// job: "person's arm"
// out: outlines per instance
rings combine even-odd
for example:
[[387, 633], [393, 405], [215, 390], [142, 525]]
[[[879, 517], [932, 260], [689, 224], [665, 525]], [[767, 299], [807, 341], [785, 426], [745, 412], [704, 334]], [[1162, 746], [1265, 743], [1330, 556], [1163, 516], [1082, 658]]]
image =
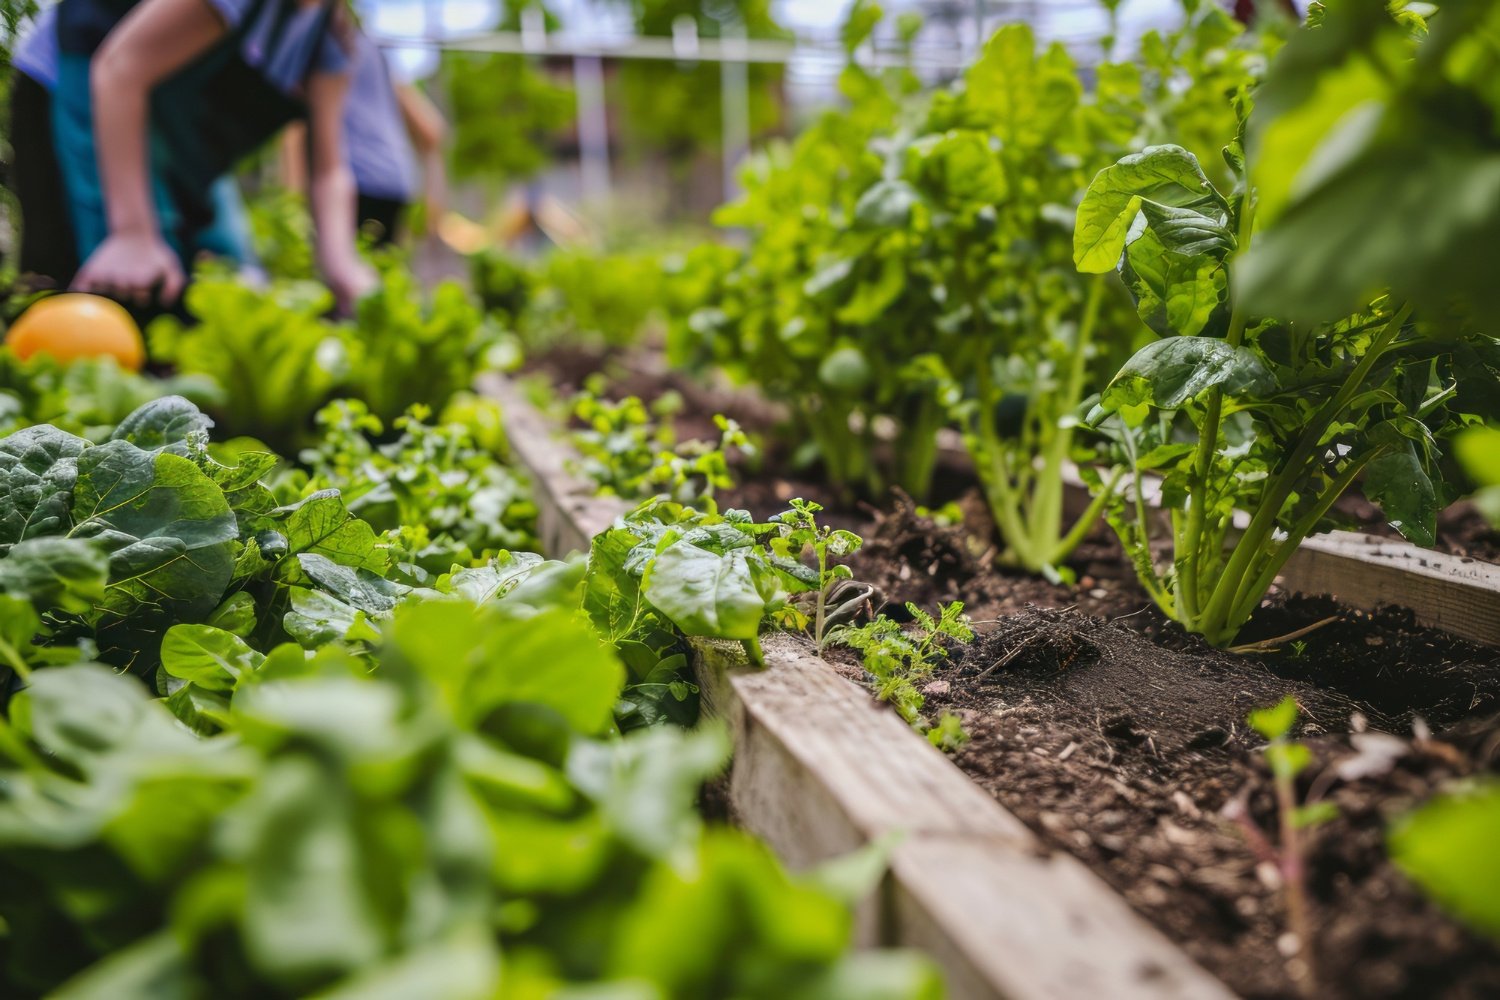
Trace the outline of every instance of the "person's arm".
[[433, 233], [447, 206], [447, 175], [443, 149], [446, 138], [447, 124], [441, 112], [425, 94], [413, 84], [405, 83], [395, 85], [395, 92], [405, 127], [419, 156], [423, 173], [424, 200], [429, 231]]
[[355, 242], [356, 189], [345, 154], [343, 132], [343, 109], [348, 86], [348, 75], [340, 73], [316, 72], [311, 76], [308, 87], [309, 125], [311, 137], [311, 174], [309, 180], [309, 193], [320, 267], [343, 312], [351, 312], [355, 301], [375, 285], [375, 275], [359, 257]]
[[210, 48], [228, 30], [217, 12], [204, 0], [144, 0], [119, 22], [95, 54], [90, 70], [96, 153], [100, 165], [109, 233], [79, 270], [73, 288], [106, 293], [145, 303], [157, 287], [164, 302], [175, 301], [186, 282], [181, 263], [163, 238], [152, 198], [148, 157], [148, 102], [154, 87]]
[[278, 154], [280, 178], [282, 185], [286, 190], [300, 194], [305, 194], [308, 186], [307, 174], [308, 150], [307, 128], [305, 122], [298, 120], [287, 125], [282, 133]]

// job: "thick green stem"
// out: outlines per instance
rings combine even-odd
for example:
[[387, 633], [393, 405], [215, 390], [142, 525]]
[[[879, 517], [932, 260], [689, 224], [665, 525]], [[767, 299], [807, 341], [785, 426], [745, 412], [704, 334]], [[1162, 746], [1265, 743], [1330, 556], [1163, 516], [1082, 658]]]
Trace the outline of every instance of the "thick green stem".
[[31, 669], [18, 650], [3, 637], [0, 637], [0, 660], [13, 669], [23, 682], [29, 682], [31, 675]]
[[1253, 561], [1262, 551], [1273, 534], [1282, 508], [1300, 483], [1306, 480], [1309, 465], [1321, 461], [1324, 434], [1357, 393], [1375, 364], [1394, 342], [1411, 311], [1409, 304], [1399, 310], [1376, 338], [1337, 391], [1317, 412], [1304, 430], [1285, 465], [1272, 477], [1250, 523], [1221, 574], [1194, 630], [1209, 636], [1222, 635], [1229, 624], [1235, 606], [1244, 602], [1240, 592]]
[[1062, 426], [1062, 418], [1072, 413], [1082, 396], [1087, 370], [1089, 348], [1096, 329], [1102, 302], [1105, 280], [1103, 276], [1096, 276], [1090, 284], [1082, 319], [1079, 326], [1063, 396], [1055, 401], [1049, 417], [1053, 422], [1043, 456], [1043, 464], [1033, 497], [1030, 535], [1035, 548], [1046, 551], [1055, 549], [1062, 531], [1063, 483], [1062, 468], [1070, 453], [1073, 436], [1072, 426]]

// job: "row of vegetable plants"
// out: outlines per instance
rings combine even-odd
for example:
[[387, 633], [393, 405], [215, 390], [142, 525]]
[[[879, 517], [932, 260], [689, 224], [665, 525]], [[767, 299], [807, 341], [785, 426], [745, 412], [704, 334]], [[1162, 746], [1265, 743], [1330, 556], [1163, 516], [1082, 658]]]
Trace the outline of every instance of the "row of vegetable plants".
[[[425, 305], [392, 263], [386, 297], [367, 304], [354, 324], [327, 323], [299, 288], [247, 289], [226, 280], [201, 280], [189, 301], [204, 323], [150, 331], [180, 373], [166, 380], [123, 372], [109, 362], [3, 359], [0, 521], [0, 968], [7, 996], [584, 996], [939, 996], [942, 988], [928, 962], [906, 953], [850, 953], [852, 902], [870, 888], [878, 862], [792, 877], [752, 837], [704, 822], [695, 804], [701, 785], [725, 765], [723, 732], [658, 724], [694, 721], [695, 704], [680, 677], [683, 632], [754, 641], [761, 617], [780, 610], [797, 574], [752, 560], [719, 522], [674, 509], [647, 512], [598, 541], [593, 559], [555, 562], [530, 553], [535, 512], [524, 477], [505, 464], [504, 425], [495, 407], [465, 393], [492, 334], [455, 289]], [[258, 348], [246, 370], [207, 350], [211, 335]], [[753, 585], [704, 589], [702, 579], [753, 567]], [[304, 365], [265, 364], [271, 343], [297, 347]], [[234, 430], [215, 435], [212, 417], [172, 389], [190, 389]], [[281, 456], [251, 436], [259, 432], [298, 448]]]
[[[703, 248], [682, 268], [702, 305], [672, 325], [670, 351], [679, 364], [715, 365], [791, 408], [804, 458], [819, 460], [833, 488], [878, 497], [892, 484], [921, 499], [930, 491], [938, 427], [961, 429], [1004, 545], [1003, 561], [1055, 576], [1101, 513], [1108, 515], [1145, 587], [1166, 614], [1220, 647], [1231, 645], [1300, 540], [1337, 524], [1336, 502], [1356, 483], [1410, 541], [1433, 544], [1438, 511], [1477, 484], [1452, 464], [1453, 439], [1494, 417], [1497, 346], [1491, 285], [1473, 269], [1477, 234], [1493, 227], [1498, 209], [1490, 177], [1497, 99], [1486, 73], [1496, 58], [1485, 4], [1425, 5], [1315, 4], [1307, 25], [1246, 31], [1215, 5], [1186, 3], [1183, 28], [1143, 39], [1139, 58], [1081, 70], [1059, 45], [1039, 51], [1025, 25], [1004, 27], [956, 87], [917, 99], [907, 76], [878, 78], [852, 64], [841, 80], [851, 108], [825, 117], [791, 145], [774, 147], [746, 172], [746, 197], [721, 211], [720, 221], [752, 232], [749, 249]], [[1063, 517], [1064, 469], [1075, 463], [1090, 482], [1094, 504], [1073, 521]], [[1171, 522], [1164, 558], [1145, 501], [1156, 479]], [[1238, 510], [1252, 515], [1245, 533], [1233, 528]]]

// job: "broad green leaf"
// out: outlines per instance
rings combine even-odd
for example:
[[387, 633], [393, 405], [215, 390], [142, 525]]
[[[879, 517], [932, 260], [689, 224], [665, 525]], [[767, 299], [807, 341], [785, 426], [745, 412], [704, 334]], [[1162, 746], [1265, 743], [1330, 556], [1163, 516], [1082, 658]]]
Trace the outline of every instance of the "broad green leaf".
[[220, 601], [232, 575], [237, 526], [222, 493], [192, 461], [169, 452], [146, 452], [125, 441], [112, 441], [85, 451], [78, 459], [78, 479], [74, 497], [74, 537], [90, 538], [110, 552], [110, 583], [95, 615], [101, 618], [121, 619], [144, 607], [190, 619], [205, 617]]
[[169, 628], [162, 640], [161, 653], [162, 667], [168, 674], [212, 691], [233, 691], [247, 677], [258, 669], [265, 657], [239, 637], [227, 631], [207, 625], [179, 624]]
[[1202, 207], [1221, 204], [1222, 200], [1209, 182], [1194, 155], [1177, 145], [1150, 146], [1140, 153], [1127, 156], [1099, 172], [1087, 190], [1078, 210], [1074, 239], [1074, 261], [1079, 270], [1086, 273], [1105, 273], [1115, 268], [1123, 252], [1127, 236], [1143, 201], [1149, 200], [1168, 207]]
[[646, 576], [644, 592], [647, 599], [687, 635], [746, 640], [758, 637], [760, 624], [768, 609], [768, 602], [747, 553], [741, 548], [720, 555], [684, 541], [669, 546], [656, 557]]
[[1393, 440], [1366, 466], [1364, 474], [1365, 492], [1370, 501], [1378, 505], [1388, 523], [1414, 544], [1429, 547], [1436, 545], [1437, 517], [1440, 507], [1436, 489], [1421, 460], [1414, 442], [1407, 438], [1392, 435]]
[[497, 995], [501, 967], [499, 950], [494, 935], [486, 927], [474, 926], [460, 929], [441, 940], [416, 947], [395, 958], [380, 962], [325, 991], [313, 994], [313, 1000], [410, 1000], [419, 996], [427, 1000], [487, 1000]]
[[386, 936], [380, 925], [380, 911], [366, 890], [367, 872], [349, 789], [329, 781], [332, 776], [309, 757], [291, 756], [276, 760], [263, 775], [256, 789], [225, 817], [223, 840], [247, 872], [243, 934], [248, 956], [262, 974], [287, 987], [347, 975], [367, 968], [386, 951]]
[[531, 553], [516, 553], [504, 552], [484, 566], [464, 569], [452, 573], [447, 579], [445, 591], [456, 594], [477, 605], [504, 597], [544, 562], [541, 556]]
[[1500, 938], [1500, 853], [1495, 850], [1496, 831], [1500, 829], [1500, 784], [1488, 780], [1468, 787], [1461, 786], [1437, 797], [1396, 823], [1391, 829], [1388, 840], [1391, 857], [1403, 871], [1452, 914], [1482, 932]]
[[37, 671], [27, 689], [31, 728], [38, 743], [60, 758], [80, 765], [129, 745], [163, 748], [193, 746], [192, 739], [176, 725], [138, 680], [94, 663]]
[[1255, 709], [1249, 714], [1248, 723], [1259, 734], [1269, 740], [1278, 740], [1287, 736], [1296, 722], [1299, 710], [1296, 699], [1289, 695], [1273, 707]]
[[187, 455], [190, 441], [206, 441], [207, 433], [213, 422], [192, 403], [180, 396], [167, 396], [144, 404], [119, 424], [111, 435], [110, 440], [129, 442], [141, 450], [151, 452], [168, 449], [178, 454]]
[[342, 602], [374, 618], [386, 616], [410, 591], [408, 587], [385, 579], [363, 568], [356, 569], [315, 553], [303, 553], [296, 558], [303, 572], [325, 591]]
[[23, 429], [0, 440], [0, 554], [9, 545], [29, 538], [66, 532], [70, 526], [69, 514], [77, 475], [77, 460], [89, 445], [86, 441], [46, 424]]
[[247, 593], [240, 591], [229, 596], [209, 617], [206, 624], [226, 631], [242, 637], [248, 636], [258, 624], [258, 614], [254, 599]]
[[188, 959], [175, 935], [168, 930], [160, 930], [115, 951], [68, 981], [49, 995], [55, 1000], [192, 1000], [197, 992]]
[[850, 344], [835, 349], [823, 359], [818, 368], [819, 378], [833, 389], [844, 392], [859, 392], [867, 386], [872, 376], [869, 363], [860, 349]]
[[58, 537], [37, 537], [18, 543], [0, 561], [0, 591], [26, 599], [43, 609], [54, 608], [70, 614], [84, 615], [103, 599], [109, 576], [109, 558], [101, 548], [87, 541]]
[[682, 860], [696, 846], [703, 824], [695, 805], [702, 783], [722, 772], [731, 749], [727, 734], [720, 726], [708, 726], [691, 733], [660, 729], [638, 731], [621, 740], [604, 743], [579, 741], [568, 754], [567, 772], [574, 785], [598, 804], [613, 829], [645, 855], [666, 860]]
[[286, 517], [280, 526], [286, 538], [289, 552], [293, 554], [309, 553], [325, 556], [342, 565], [370, 570], [376, 574], [385, 573], [389, 560], [386, 550], [378, 545], [378, 540], [371, 526], [348, 511], [337, 490], [328, 489], [317, 492], [296, 503], [277, 509], [274, 513]]
[[459, 601], [425, 601], [402, 606], [390, 630], [395, 648], [444, 692], [452, 713], [472, 723], [513, 702], [550, 708], [580, 732], [595, 733], [606, 728], [625, 675], [622, 666], [572, 610], [559, 608], [518, 620], [503, 613], [504, 601], [478, 609]]
[[1468, 475], [1480, 486], [1500, 486], [1500, 429], [1475, 427], [1467, 430], [1458, 435], [1454, 442], [1454, 453]]
[[1232, 397], [1259, 398], [1275, 390], [1275, 378], [1259, 357], [1247, 348], [1235, 348], [1223, 341], [1207, 337], [1171, 337], [1151, 343], [1134, 355], [1122, 368], [1105, 391], [1102, 402], [1109, 410], [1146, 404], [1167, 410], [1177, 409], [1216, 386]]

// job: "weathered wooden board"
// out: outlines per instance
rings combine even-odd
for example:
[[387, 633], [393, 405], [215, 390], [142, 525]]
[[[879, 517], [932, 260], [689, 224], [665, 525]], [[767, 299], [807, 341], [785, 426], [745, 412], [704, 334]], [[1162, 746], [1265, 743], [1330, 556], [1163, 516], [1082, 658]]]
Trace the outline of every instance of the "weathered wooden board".
[[1392, 603], [1412, 609], [1420, 623], [1481, 643], [1500, 646], [1500, 565], [1419, 548], [1409, 543], [1348, 532], [1337, 531], [1307, 539], [1288, 562], [1280, 579], [1287, 589], [1315, 594], [1328, 594], [1347, 605], [1365, 610]]
[[[1229, 1000], [1230, 992], [1134, 913], [1119, 895], [1070, 855], [1047, 853], [1029, 830], [891, 712], [872, 703], [868, 693], [840, 676], [799, 638], [776, 636], [765, 639], [766, 667], [752, 668], [739, 645], [695, 639], [692, 656], [707, 715], [725, 720], [735, 741], [729, 794], [737, 821], [764, 839], [792, 868], [813, 865], [878, 842], [891, 846], [891, 867], [885, 883], [857, 916], [860, 943], [921, 948], [940, 962], [956, 1000]], [[586, 549], [589, 537], [610, 525], [626, 505], [590, 497], [588, 487], [569, 472], [569, 449], [544, 418], [508, 384], [496, 379], [484, 388], [502, 403], [515, 456], [534, 476], [543, 544], [551, 555]]]
[[953, 998], [1114, 998], [1147, 1000], [1228, 998], [1228, 990], [1136, 915], [1117, 893], [1070, 855], [1048, 852], [1026, 827], [889, 711], [873, 704], [866, 692], [839, 676], [798, 639], [782, 636], [765, 640], [766, 668], [751, 668], [737, 646], [695, 642], [695, 665], [707, 712], [727, 720], [736, 739], [730, 794], [736, 817], [794, 867], [817, 863], [885, 839], [895, 843], [883, 913], [864, 914], [861, 925], [881, 943], [922, 948], [943, 964]]

